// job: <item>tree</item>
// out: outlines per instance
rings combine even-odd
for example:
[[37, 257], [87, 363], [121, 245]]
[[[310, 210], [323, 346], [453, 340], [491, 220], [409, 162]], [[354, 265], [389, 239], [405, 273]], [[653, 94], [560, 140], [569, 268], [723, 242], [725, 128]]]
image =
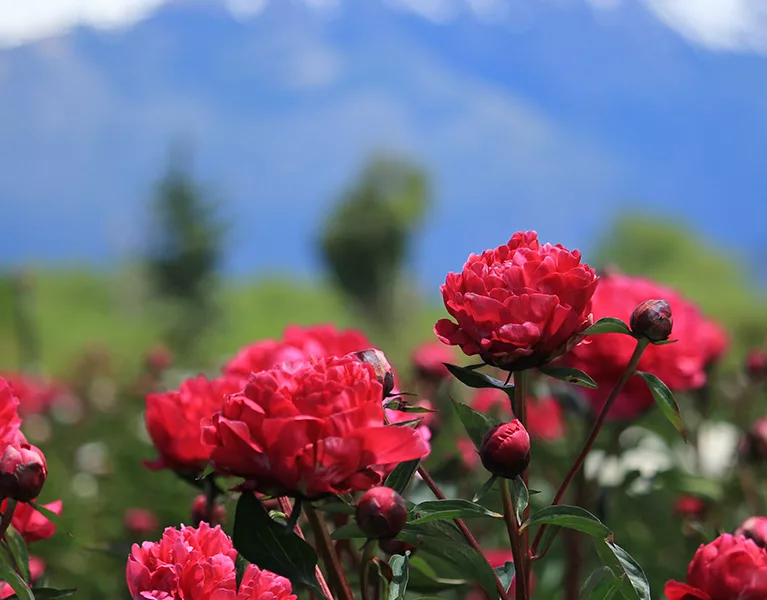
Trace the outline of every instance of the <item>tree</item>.
[[210, 200], [189, 173], [186, 160], [177, 152], [173, 156], [167, 172], [159, 183], [153, 204], [154, 223], [150, 230], [149, 252], [147, 262], [150, 279], [157, 296], [174, 310], [166, 332], [168, 344], [182, 355], [191, 355], [196, 341], [215, 318], [215, 294], [217, 279], [216, 275], [223, 255], [223, 235], [225, 230], [218, 216], [218, 205]]
[[335, 208], [331, 213], [320, 238], [320, 250], [328, 271], [342, 292], [368, 317], [379, 327], [386, 328], [392, 323], [396, 284], [410, 250], [413, 234], [423, 218], [429, 205], [429, 192], [426, 177], [418, 168], [400, 159], [379, 156], [372, 159], [364, 168], [359, 178], [349, 190], [343, 194]]

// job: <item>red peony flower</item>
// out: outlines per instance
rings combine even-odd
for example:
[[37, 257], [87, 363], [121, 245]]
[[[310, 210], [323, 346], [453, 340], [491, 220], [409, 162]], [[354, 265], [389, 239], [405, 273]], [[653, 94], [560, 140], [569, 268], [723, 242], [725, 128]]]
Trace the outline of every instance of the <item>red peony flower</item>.
[[723, 534], [709, 544], [700, 546], [688, 568], [687, 583], [672, 581], [666, 582], [665, 593], [669, 600], [756, 600], [767, 598], [767, 552], [745, 537]]
[[703, 338], [706, 358], [705, 359], [706, 364], [714, 363], [721, 359], [729, 348], [729, 337], [727, 333], [719, 323], [709, 320], [705, 320], [702, 325], [702, 331], [700, 332]]
[[127, 562], [126, 575], [129, 590], [133, 600], [259, 600], [271, 592], [277, 600], [295, 600], [289, 580], [251, 565], [246, 569], [238, 594], [236, 581], [235, 560], [237, 554], [232, 545], [231, 539], [217, 526], [213, 528], [202, 522], [199, 528], [184, 526], [180, 529], [166, 528], [159, 542], [144, 542], [141, 546], [134, 544]]
[[485, 362], [507, 370], [521, 370], [545, 363], [567, 352], [582, 339], [579, 334], [591, 324], [591, 298], [597, 286], [598, 279], [593, 269], [580, 262], [581, 256], [578, 251], [569, 251], [560, 245], [540, 244], [536, 232], [515, 233], [507, 245], [484, 252], [481, 256], [471, 255], [460, 274], [450, 273], [441, 289], [446, 309], [456, 321], [440, 319], [435, 326], [437, 337], [446, 344], [459, 346], [466, 355], [479, 355]]
[[446, 346], [442, 343], [433, 341], [422, 344], [415, 349], [412, 354], [412, 361], [416, 374], [423, 379], [437, 382], [448, 377], [450, 373], [444, 365], [444, 363], [453, 363], [455, 359], [455, 354], [452, 348]]
[[203, 375], [183, 382], [177, 391], [150, 394], [146, 398], [145, 422], [149, 434], [160, 456], [157, 460], [144, 462], [145, 466], [153, 470], [166, 468], [184, 471], [201, 471], [209, 461], [211, 448], [201, 441], [201, 419], [208, 419], [221, 408], [225, 395], [241, 389], [238, 383], [222, 378], [208, 381]]
[[251, 488], [264, 493], [299, 495], [312, 498], [328, 493], [334, 494], [367, 489], [381, 482], [381, 466], [423, 457], [428, 451], [428, 446], [418, 433], [407, 427], [385, 426], [382, 402], [382, 388], [371, 365], [361, 362], [353, 355], [316, 360], [293, 370], [278, 368], [253, 374], [243, 392], [226, 397], [222, 410], [204, 428], [204, 442], [212, 446], [211, 460], [220, 471], [243, 477], [252, 483]]
[[151, 510], [140, 508], [130, 508], [125, 510], [123, 517], [123, 523], [126, 530], [132, 535], [137, 536], [141, 536], [149, 534], [158, 529], [159, 525], [159, 521], [156, 515]]
[[[649, 298], [662, 298], [671, 305], [674, 323], [672, 339], [679, 340], [672, 344], [647, 347], [639, 363], [638, 370], [653, 373], [674, 391], [684, 391], [701, 387], [706, 381], [705, 367], [712, 357], [708, 322], [695, 306], [673, 291], [646, 279], [621, 275], [603, 276], [593, 299], [593, 318], [614, 317], [627, 321], [637, 305]], [[635, 346], [635, 341], [629, 336], [615, 333], [596, 335], [574, 349], [564, 360], [570, 365], [588, 373], [599, 385], [599, 389], [583, 391], [595, 412], [601, 410], [611, 390], [624, 370]], [[609, 418], [613, 420], [626, 420], [638, 418], [655, 403], [646, 384], [638, 377], [633, 377], [628, 382], [610, 411]]]
[[12, 389], [6, 380], [0, 377], [0, 448], [16, 442], [25, 441], [24, 437], [20, 430], [21, 423], [21, 419], [18, 414], [19, 400], [14, 394]]
[[27, 416], [41, 413], [49, 409], [57, 400], [63, 396], [63, 386], [58, 383], [41, 380], [22, 373], [5, 373], [1, 376], [5, 378], [19, 402], [18, 412], [22, 418]]
[[[28, 544], [34, 542], [52, 537], [56, 530], [56, 525], [27, 503], [19, 503], [16, 507], [12, 518], [11, 525], [22, 537]], [[43, 506], [57, 515], [61, 515], [64, 503], [60, 500], [50, 503]], [[0, 512], [5, 512], [8, 500], [4, 500], [0, 506]]]
[[[526, 428], [531, 437], [545, 441], [555, 441], [565, 436], [566, 428], [561, 406], [554, 397], [548, 396], [537, 398], [531, 396], [527, 400], [527, 421]], [[492, 388], [484, 388], [476, 391], [471, 400], [470, 405], [479, 412], [494, 414], [502, 419], [514, 418], [512, 413], [508, 396], [503, 391]]]
[[759, 546], [763, 548], [767, 548], [767, 517], [759, 516], [747, 518], [736, 530], [734, 534], [737, 536], [742, 536], [752, 540]]
[[281, 341], [269, 340], [260, 341], [243, 348], [223, 367], [224, 374], [229, 377], [247, 379], [253, 373], [271, 369], [280, 365], [304, 361], [310, 358], [323, 358], [331, 356], [343, 356], [352, 352], [364, 350], [373, 346], [362, 332], [353, 329], [339, 330], [331, 324], [306, 327], [293, 325], [286, 327]]

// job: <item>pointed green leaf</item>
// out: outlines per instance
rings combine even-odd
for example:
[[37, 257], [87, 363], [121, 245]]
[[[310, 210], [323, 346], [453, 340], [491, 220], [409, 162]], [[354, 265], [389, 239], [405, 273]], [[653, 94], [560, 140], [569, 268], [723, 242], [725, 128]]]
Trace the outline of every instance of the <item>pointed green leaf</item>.
[[416, 555], [410, 557], [410, 570], [408, 587], [411, 591], [423, 593], [436, 593], [468, 584], [466, 579], [451, 579], [440, 577], [428, 563], [420, 556]]
[[524, 512], [528, 505], [529, 501], [529, 494], [526, 485], [521, 477], [516, 477], [511, 483], [512, 487], [511, 492], [511, 497], [518, 523], [521, 525]]
[[9, 549], [14, 559], [16, 568], [21, 576], [26, 581], [30, 581], [29, 562], [28, 552], [26, 543], [18, 532], [10, 525], [5, 534], [5, 538]]
[[592, 572], [582, 587], [579, 596], [580, 600], [608, 600], [614, 597], [618, 591], [620, 586], [620, 582], [613, 571], [608, 566], [601, 566]]
[[598, 518], [588, 511], [578, 506], [556, 505], [543, 508], [532, 515], [529, 520], [522, 525], [522, 529], [528, 528], [534, 525], [548, 524], [575, 530], [582, 532], [588, 535], [604, 539], [612, 535], [611, 530], [604, 525]]
[[610, 317], [606, 317], [601, 319], [600, 319], [583, 332], [582, 333], [586, 335], [592, 335], [612, 333], [619, 333], [633, 336], [630, 329], [626, 323], [619, 319]]
[[491, 476], [482, 486], [477, 492], [473, 498], [472, 497], [472, 502], [477, 502], [486, 496], [491, 490], [497, 479], [497, 476]]
[[498, 578], [506, 591], [508, 592], [515, 575], [515, 567], [513, 562], [507, 561], [503, 566], [494, 569], [495, 574]]
[[656, 342], [652, 342], [652, 344], [657, 346], [666, 345], [674, 343], [675, 343], [679, 340], [673, 339], [674, 340], [668, 339], [664, 340], [661, 340]]
[[317, 555], [313, 547], [285, 526], [272, 520], [261, 502], [250, 492], [243, 492], [237, 504], [232, 538], [235, 548], [246, 559], [257, 566], [288, 578], [294, 584], [300, 584], [318, 589], [315, 571]]
[[496, 420], [466, 405], [451, 398], [455, 410], [467, 433], [476, 447], [479, 448], [484, 435], [499, 422]]
[[514, 388], [514, 384], [507, 384], [500, 380], [476, 370], [447, 363], [443, 363], [450, 373], [465, 385], [469, 387], [477, 389], [486, 388], [492, 388], [504, 390], [509, 390]]
[[361, 531], [355, 520], [342, 526], [337, 529], [332, 533], [331, 537], [333, 540], [352, 539], [367, 539], [367, 535]]
[[644, 572], [638, 564], [625, 550], [608, 539], [595, 541], [598, 553], [604, 565], [609, 567], [618, 577], [621, 593], [627, 600], [651, 600], [650, 587]]
[[635, 374], [640, 376], [648, 386], [656, 403], [665, 417], [669, 420], [685, 441], [687, 441], [687, 431], [679, 407], [671, 390], [654, 374], [638, 371]]
[[489, 510], [482, 506], [466, 500], [458, 499], [446, 499], [444, 500], [438, 500], [422, 502], [415, 506], [411, 512], [412, 519], [407, 520], [409, 524], [414, 524], [423, 523], [431, 521], [476, 518], [495, 518], [502, 519], [504, 515]]
[[388, 600], [405, 600], [406, 593], [409, 576], [409, 563], [407, 555], [392, 555], [389, 561], [389, 564], [392, 570], [392, 579], [389, 588]]
[[384, 485], [394, 490], [401, 495], [405, 492], [412, 478], [420, 465], [420, 458], [398, 464], [386, 479]]
[[35, 502], [29, 502], [28, 504], [38, 512], [44, 516], [61, 530], [69, 537], [73, 537], [72, 533], [68, 529], [63, 523], [60, 516], [49, 509]]
[[409, 404], [405, 399], [395, 398], [384, 403], [384, 408], [391, 410], [394, 410], [402, 412], [415, 413], [437, 413], [437, 410], [428, 408], [422, 406]]
[[451, 566], [456, 577], [469, 579], [478, 583], [491, 597], [495, 597], [495, 577], [492, 569], [483, 555], [469, 546], [458, 529], [451, 522], [443, 521], [434, 521], [426, 523], [408, 524], [396, 538], [414, 546], [420, 553], [429, 554], [442, 559]]
[[0, 562], [0, 581], [4, 581], [8, 583], [20, 600], [35, 600], [31, 590], [25, 582], [14, 569], [5, 559]]
[[[34, 588], [32, 591], [35, 600], [55, 600], [72, 596], [77, 592], [77, 589], [61, 589], [49, 588]], [[6, 600], [18, 600], [18, 595], [13, 595]]]
[[589, 375], [579, 369], [568, 367], [555, 367], [548, 365], [543, 365], [538, 369], [546, 375], [562, 381], [590, 389], [597, 389], [598, 385]]
[[338, 514], [353, 515], [355, 512], [355, 507], [351, 505], [347, 504], [343, 502], [336, 502], [328, 502], [324, 504], [315, 506], [316, 509], [325, 512], [333, 514]]

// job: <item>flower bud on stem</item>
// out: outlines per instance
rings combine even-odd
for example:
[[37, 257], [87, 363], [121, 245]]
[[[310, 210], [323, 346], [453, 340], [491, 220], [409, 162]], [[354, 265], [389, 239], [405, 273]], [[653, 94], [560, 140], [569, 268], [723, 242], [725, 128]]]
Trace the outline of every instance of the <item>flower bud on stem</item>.
[[[647, 338], [638, 338], [634, 351], [623, 373], [613, 388], [597, 418], [582, 449], [559, 488], [551, 504], [553, 506], [559, 504], [573, 478], [582, 466], [586, 457], [592, 448], [613, 405], [628, 380], [634, 373], [641, 357], [650, 342]], [[535, 560], [541, 557], [536, 554], [537, 549], [547, 525], [543, 524], [538, 530], [531, 549], [531, 559]]]

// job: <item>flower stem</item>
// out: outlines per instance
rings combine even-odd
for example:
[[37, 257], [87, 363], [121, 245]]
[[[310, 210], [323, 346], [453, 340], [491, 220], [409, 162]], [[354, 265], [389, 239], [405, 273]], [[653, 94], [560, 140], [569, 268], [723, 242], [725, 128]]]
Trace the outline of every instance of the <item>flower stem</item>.
[[520, 534], [516, 513], [512, 502], [510, 490], [509, 481], [505, 479], [500, 479], [500, 484], [502, 497], [504, 521], [506, 525], [510, 543], [515, 567], [515, 586], [516, 590], [515, 595], [516, 600], [528, 600], [529, 596], [528, 591], [528, 581], [525, 569], [525, 550], [522, 546], [523, 535]]
[[[6, 531], [10, 525], [14, 513], [17, 505], [17, 500], [9, 497], [7, 504], [5, 512], [2, 513], [2, 517], [0, 519], [0, 540], [4, 536]], [[2, 502], [1, 498], [0, 502]]]
[[324, 521], [318, 514], [308, 501], [303, 507], [313, 530], [317, 549], [322, 557], [328, 573], [328, 577], [340, 600], [354, 600], [354, 596], [342, 568], [340, 561], [333, 544], [327, 527]]
[[[586, 457], [591, 450], [601, 430], [610, 410], [627, 382], [634, 373], [641, 357], [649, 342], [645, 337], [636, 340], [635, 348], [624, 371], [610, 393], [603, 407], [593, 425], [584, 445], [559, 488], [551, 504], [552, 506], [559, 504], [573, 478], [582, 466]], [[543, 524], [539, 529], [533, 543], [531, 553], [534, 558], [538, 558], [536, 554], [537, 549], [547, 525]]]
[[365, 546], [361, 563], [360, 578], [360, 587], [362, 600], [369, 600], [370, 576], [369, 578], [370, 570], [370, 562], [374, 554], [376, 542], [372, 540], [368, 540]]
[[[529, 382], [529, 373], [524, 370], [515, 373], [514, 380], [514, 395], [517, 412], [516, 417], [526, 429], [527, 425], [527, 402]], [[530, 585], [529, 542], [529, 529], [525, 528], [521, 535], [520, 544], [520, 563], [514, 567], [519, 569], [520, 575], [516, 578], [518, 582], [524, 578], [525, 582], [525, 594]], [[525, 487], [528, 487], [529, 475], [529, 467], [522, 472], [522, 477]], [[530, 509], [528, 505], [523, 511], [522, 522], [526, 522], [529, 518], [530, 514]], [[508, 493], [508, 481], [502, 487], [504, 493]], [[527, 596], [520, 596], [520, 588], [517, 586], [517, 598], [527, 598]], [[516, 526], [516, 517], [512, 514], [515, 524]]]
[[[318, 565], [317, 564], [315, 571], [319, 586], [323, 594], [327, 600], [333, 600], [332, 593]], [[294, 509], [291, 505], [290, 500], [286, 497], [279, 497], [278, 502], [283, 513], [287, 515], [292, 515]], [[299, 525], [296, 522], [294, 530], [301, 539], [306, 539]]]
[[[422, 465], [418, 467], [418, 472], [435, 497], [442, 500], [447, 498], [433, 479]], [[481, 548], [465, 524], [461, 519], [453, 519], [456, 525], [470, 546], [479, 553], [484, 556]], [[496, 587], [501, 600], [509, 600], [504, 586], [496, 574]], [[484, 597], [489, 597], [487, 593], [483, 590]]]

